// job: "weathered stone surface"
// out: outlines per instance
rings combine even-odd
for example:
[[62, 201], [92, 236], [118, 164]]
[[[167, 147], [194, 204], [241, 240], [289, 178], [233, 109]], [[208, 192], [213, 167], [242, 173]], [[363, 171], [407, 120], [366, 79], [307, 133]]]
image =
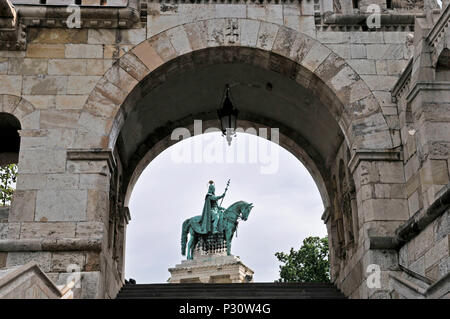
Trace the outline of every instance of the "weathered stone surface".
[[105, 233], [105, 224], [101, 221], [90, 221], [88, 222], [81, 222], [77, 223], [76, 232], [76, 237], [91, 237], [98, 238], [102, 237]]
[[78, 175], [72, 174], [49, 174], [47, 177], [46, 189], [77, 189], [79, 188], [79, 184], [80, 178]]
[[68, 58], [102, 58], [103, 56], [103, 48], [101, 44], [66, 44], [65, 47], [65, 57]]
[[0, 58], [0, 74], [7, 74], [8, 72], [8, 59], [6, 58]]
[[363, 202], [363, 208], [366, 213], [365, 219], [366, 221], [379, 220], [383, 220], [396, 221], [400, 220], [406, 221], [409, 217], [408, 209], [406, 200], [400, 199], [374, 199]]
[[76, 29], [54, 28], [30, 28], [28, 31], [28, 39], [30, 43], [51, 44], [74, 43], [86, 43], [88, 36], [88, 32], [92, 30], [84, 29]]
[[434, 244], [434, 240], [433, 227], [428, 227], [423, 231], [414, 239], [415, 243], [415, 257], [416, 261], [418, 259], [426, 253]]
[[449, 176], [448, 169], [446, 161], [434, 160], [429, 160], [431, 161], [426, 161], [420, 170], [420, 176], [421, 182], [424, 187], [435, 184], [442, 185], [446, 185], [449, 181]]
[[79, 176], [80, 180], [80, 189], [92, 189], [103, 190], [105, 191], [109, 189], [109, 180], [107, 176], [100, 174], [82, 174]]
[[121, 68], [122, 67], [116, 66], [118, 67], [113, 67], [107, 71], [104, 77], [113, 84], [118, 87], [127, 92], [131, 91], [136, 85], [138, 83], [136, 79], [129, 74], [128, 72]]
[[106, 225], [108, 221], [109, 205], [109, 200], [108, 195], [106, 191], [88, 190], [87, 218], [85, 218], [89, 221], [102, 221]]
[[47, 74], [48, 63], [47, 59], [29, 58], [9, 58], [9, 64], [8, 73], [11, 74], [32, 75], [35, 74]]
[[85, 263], [86, 261], [86, 257], [84, 253], [80, 252], [58, 252], [52, 254], [52, 260], [51, 271], [56, 272], [68, 272], [76, 267], [80, 270], [84, 270]]
[[427, 270], [430, 266], [431, 267], [437, 263], [443, 258], [445, 258], [449, 256], [449, 239], [450, 235], [446, 238], [444, 238], [439, 241], [425, 253], [425, 267]]
[[65, 110], [64, 112], [52, 110], [41, 110], [40, 113], [40, 128], [44, 129], [67, 128], [75, 128], [77, 124], [80, 112], [77, 110]]
[[87, 192], [83, 190], [41, 190], [37, 191], [35, 221], [84, 221], [86, 217]]
[[42, 271], [47, 272], [51, 271], [51, 253], [47, 252], [9, 252], [7, 259], [6, 267], [9, 267], [23, 265], [31, 261], [33, 261], [38, 264]]
[[23, 95], [23, 98], [30, 102], [34, 107], [36, 109], [46, 109], [53, 108], [55, 105], [55, 98], [57, 98], [53, 95]]
[[377, 163], [378, 171], [379, 169], [380, 178], [380, 182], [383, 183], [403, 183], [404, 181], [404, 177], [403, 166], [401, 162], [379, 162], [381, 163]]
[[14, 76], [0, 75], [0, 83], [2, 84], [0, 87], [0, 94], [9, 94], [20, 95], [21, 93], [22, 81], [22, 77], [20, 76]]
[[66, 152], [63, 150], [54, 150], [27, 149], [20, 153], [19, 160], [19, 168], [22, 173], [28, 173], [32, 174], [41, 173], [63, 173], [65, 170]]
[[63, 76], [57, 76], [51, 75], [45, 76], [24, 76], [23, 81], [23, 93], [33, 95], [52, 95], [65, 94], [67, 91], [67, 77]]
[[276, 36], [279, 29], [280, 28], [276, 24], [272, 24], [261, 22], [260, 27], [258, 35], [257, 47], [262, 49], [265, 50], [271, 50], [275, 41]]
[[63, 96], [56, 96], [55, 101], [55, 103], [56, 109], [67, 110], [81, 110], [86, 101], [88, 96], [86, 95], [65, 95]]
[[99, 271], [101, 270], [100, 265], [100, 254], [98, 253], [92, 253], [90, 252], [86, 254], [86, 261], [85, 270], [88, 271]]
[[409, 197], [408, 198], [408, 204], [409, 208], [410, 216], [412, 216], [417, 212], [423, 207], [423, 205], [420, 200], [419, 193], [420, 192], [416, 191]]
[[140, 28], [136, 29], [132, 28], [134, 29], [123, 29], [119, 30], [119, 34], [121, 43], [125, 43], [136, 44], [140, 43], [146, 39], [147, 37], [147, 32], [146, 28]]
[[400, 198], [405, 199], [406, 197], [406, 192], [404, 184], [376, 184], [375, 187], [375, 194], [376, 198]]
[[188, 37], [184, 28], [184, 27], [180, 26], [175, 28], [174, 28], [167, 31], [167, 34], [170, 40], [170, 42], [177, 53], [177, 55], [180, 55], [185, 54], [192, 51]]
[[38, 43], [40, 44], [28, 44], [27, 49], [26, 56], [29, 58], [64, 58], [65, 54], [65, 46], [62, 44], [42, 44]]
[[115, 44], [117, 41], [118, 30], [112, 29], [89, 29], [88, 32], [88, 39], [87, 43], [90, 44]]
[[320, 44], [315, 44], [308, 52], [304, 59], [301, 61], [302, 65], [306, 67], [309, 70], [313, 72], [317, 69], [320, 64], [330, 55], [331, 51], [327, 48], [324, 46]]
[[20, 235], [20, 230], [21, 224], [18, 222], [6, 222], [4, 223], [0, 223], [0, 239], [9, 239], [13, 240], [14, 239], [18, 239]]
[[41, 222], [25, 222], [21, 224], [20, 235], [20, 239], [43, 238], [54, 238], [75, 237], [75, 224], [68, 222]]
[[98, 76], [69, 76], [68, 78], [67, 89], [67, 94], [88, 94], [92, 91], [100, 77]]
[[120, 58], [119, 64], [122, 68], [138, 81], [142, 80], [145, 76], [147, 76], [150, 71], [141, 60], [137, 58], [134, 54], [130, 53], [126, 55], [121, 59]]
[[9, 222], [20, 221], [33, 221], [34, 219], [36, 200], [36, 191], [30, 190], [22, 191], [24, 190], [15, 190], [12, 206], [9, 215]]
[[86, 74], [87, 70], [87, 65], [86, 60], [80, 59], [50, 59], [48, 62], [48, 75], [82, 75]]

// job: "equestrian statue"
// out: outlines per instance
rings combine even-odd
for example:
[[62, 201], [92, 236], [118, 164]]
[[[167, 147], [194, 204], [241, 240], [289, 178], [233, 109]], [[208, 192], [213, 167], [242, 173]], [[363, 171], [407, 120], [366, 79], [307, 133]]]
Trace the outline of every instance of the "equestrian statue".
[[[220, 206], [225, 196], [229, 186], [229, 180], [223, 194], [219, 196], [215, 196], [215, 185], [213, 181], [209, 181], [208, 191], [205, 198], [202, 215], [195, 216], [185, 220], [182, 225], [181, 248], [182, 256], [186, 255], [186, 243], [187, 245], [187, 259], [193, 259], [193, 254], [196, 247], [200, 240], [207, 241], [207, 239], [215, 241], [224, 240], [226, 243], [227, 255], [231, 255], [231, 242], [238, 225], [239, 220], [246, 221], [254, 204], [243, 201], [235, 202], [226, 209]], [[188, 233], [191, 236], [188, 243]], [[221, 200], [220, 204], [217, 202]]]

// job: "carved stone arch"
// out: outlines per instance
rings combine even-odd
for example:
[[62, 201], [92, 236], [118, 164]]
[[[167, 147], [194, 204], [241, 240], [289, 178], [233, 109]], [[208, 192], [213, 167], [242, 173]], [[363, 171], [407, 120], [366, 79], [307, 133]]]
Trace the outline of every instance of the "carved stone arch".
[[[356, 147], [368, 147], [363, 136], [374, 135], [380, 136], [370, 143], [371, 148], [385, 149], [393, 146], [392, 137], [378, 101], [370, 89], [357, 73], [340, 57], [318, 41], [298, 31], [280, 25], [249, 19], [222, 19], [216, 18], [177, 26], [162, 32], [140, 43], [117, 61], [113, 65], [98, 82], [86, 102], [80, 117], [77, 137], [73, 148], [113, 148], [118, 133], [129, 108], [133, 106], [133, 100], [147, 89], [157, 86], [158, 82], [164, 81], [164, 76], [155, 72], [163, 65], [172, 62], [171, 72], [185, 68], [191, 68], [201, 64], [211, 64], [227, 60], [227, 48], [237, 48], [240, 55], [239, 59], [270, 69], [278, 68], [279, 72], [295, 79], [301, 84], [306, 85], [326, 104], [340, 126], [348, 144], [352, 149]], [[239, 41], [231, 41], [226, 33], [226, 25], [231, 20], [237, 20], [241, 30]], [[266, 30], [267, 34], [261, 37], [260, 33], [246, 36], [246, 30], [255, 25], [260, 30]], [[205, 53], [207, 48], [222, 48], [222, 55], [212, 57]]]
[[39, 129], [39, 115], [34, 106], [30, 102], [23, 98], [18, 96], [5, 94], [0, 94], [0, 112], [7, 113], [15, 116], [20, 122], [22, 130]]
[[[114, 150], [118, 147], [117, 140], [126, 121], [138, 102], [149, 92], [163, 84], [167, 78], [203, 67], [236, 62], [276, 73], [295, 82], [300, 86], [306, 89], [324, 105], [338, 127], [349, 148], [353, 149], [364, 148], [381, 149], [392, 148], [393, 144], [389, 128], [377, 100], [370, 89], [358, 74], [340, 57], [318, 41], [304, 34], [287, 27], [250, 19], [221, 19], [217, 18], [180, 25], [162, 32], [140, 43], [116, 61], [100, 80], [90, 94], [83, 108], [79, 118], [76, 136], [72, 149], [107, 149]], [[172, 129], [180, 126], [187, 127], [187, 117], [170, 123], [162, 123], [156, 135], [148, 137], [127, 165], [128, 172], [124, 178], [125, 189], [133, 185], [133, 180], [137, 180], [136, 169], [144, 160], [151, 147], [171, 134]], [[334, 160], [331, 156], [314, 167], [308, 167], [316, 181], [321, 192], [324, 206], [328, 207], [329, 201], [324, 194], [329, 193], [330, 183], [325, 163]], [[230, 36], [228, 29], [230, 23], [238, 26], [239, 32]], [[160, 145], [159, 152], [172, 145], [165, 142]], [[314, 149], [309, 148], [306, 153], [312, 159], [315, 153]], [[264, 123], [249, 119], [254, 123], [269, 126], [270, 119]], [[213, 119], [211, 114], [203, 114], [205, 121]]]
[[[25, 99], [18, 96], [5, 94], [0, 94], [0, 123], [8, 126], [11, 132], [5, 132], [9, 135], [3, 137], [9, 140], [4, 143], [5, 151], [0, 154], [0, 165], [11, 163], [19, 163], [19, 155], [21, 139], [20, 136], [21, 133], [31, 129], [39, 129], [39, 116], [32, 104]], [[16, 134], [13, 134], [13, 130], [17, 130]]]

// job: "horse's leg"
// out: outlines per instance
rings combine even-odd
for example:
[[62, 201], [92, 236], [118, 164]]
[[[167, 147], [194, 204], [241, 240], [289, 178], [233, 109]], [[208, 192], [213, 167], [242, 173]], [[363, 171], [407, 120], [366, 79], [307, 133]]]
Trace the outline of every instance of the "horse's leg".
[[233, 235], [231, 230], [227, 230], [226, 233], [226, 239], [227, 251], [227, 255], [230, 256], [231, 254], [231, 247], [232, 235]]
[[192, 230], [192, 235], [191, 252], [191, 259], [193, 259], [195, 250], [198, 242], [199, 240], [199, 234], [198, 234], [193, 231]]
[[199, 236], [195, 235], [196, 236], [193, 236], [192, 254], [192, 260], [193, 258], [194, 252], [196, 247], [199, 240]]
[[193, 259], [193, 244], [195, 235], [191, 228], [190, 233], [190, 237], [188, 245], [188, 252], [187, 259]]

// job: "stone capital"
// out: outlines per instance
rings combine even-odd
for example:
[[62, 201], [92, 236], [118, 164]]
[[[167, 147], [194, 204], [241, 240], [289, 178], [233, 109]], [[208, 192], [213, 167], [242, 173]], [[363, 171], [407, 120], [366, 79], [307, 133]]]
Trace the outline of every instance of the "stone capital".
[[361, 161], [401, 161], [403, 156], [401, 150], [387, 149], [372, 150], [370, 149], [358, 149], [360, 150], [355, 150], [353, 155], [348, 164], [351, 174], [355, 171]]
[[76, 161], [106, 161], [111, 173], [116, 168], [117, 164], [111, 149], [67, 149], [67, 160]]

